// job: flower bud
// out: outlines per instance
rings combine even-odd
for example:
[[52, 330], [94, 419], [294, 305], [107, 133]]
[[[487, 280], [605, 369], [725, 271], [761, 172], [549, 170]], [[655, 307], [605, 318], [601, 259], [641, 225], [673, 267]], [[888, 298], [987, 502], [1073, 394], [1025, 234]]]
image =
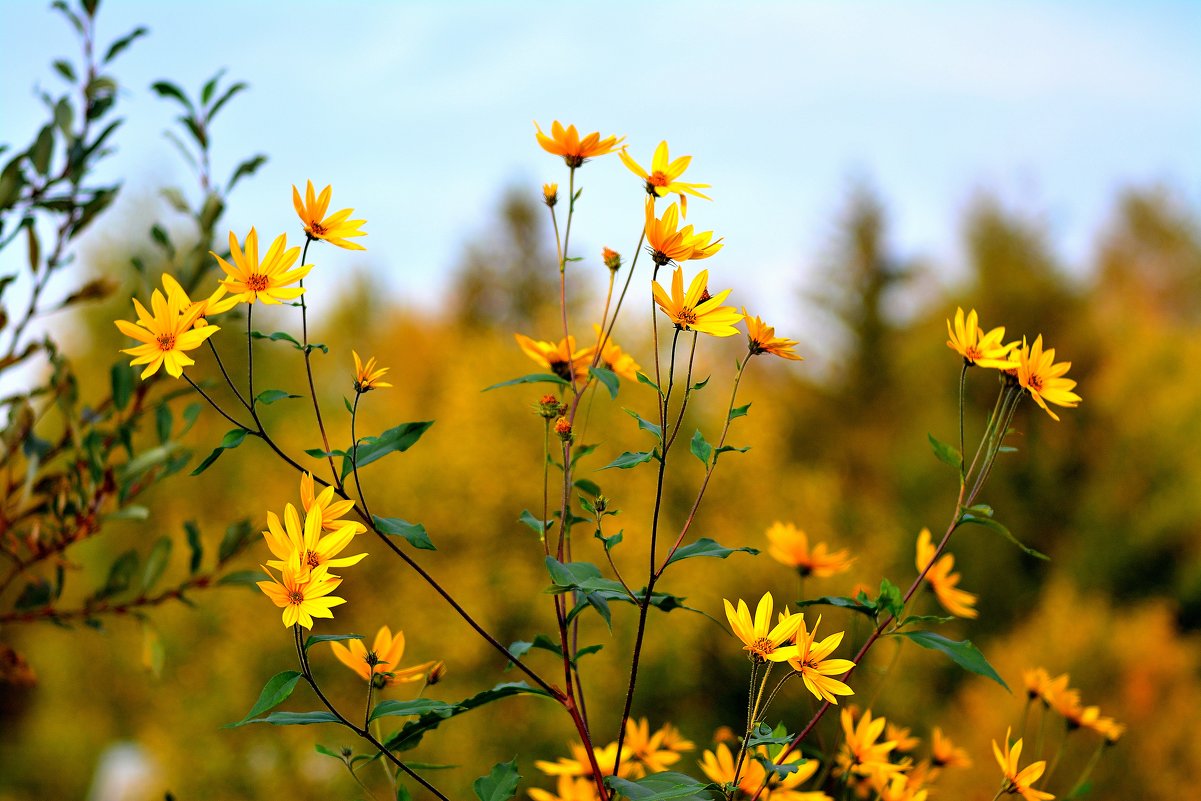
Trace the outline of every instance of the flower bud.
[[559, 417], [555, 424], [554, 428], [556, 433], [563, 442], [571, 442], [573, 435], [571, 422], [565, 417]]
[[620, 268], [622, 263], [620, 254], [607, 247], [602, 250], [603, 262], [608, 269], [615, 272]]
[[543, 195], [544, 203], [549, 207], [553, 208], [557, 202], [557, 183], [548, 183], [543, 185]]
[[447, 672], [445, 661], [439, 660], [430, 668], [426, 675], [426, 685], [433, 685], [439, 683], [445, 676]]
[[536, 407], [537, 414], [548, 421], [562, 416], [566, 412], [566, 407], [560, 403], [557, 397], [552, 394], [545, 394], [539, 401]]

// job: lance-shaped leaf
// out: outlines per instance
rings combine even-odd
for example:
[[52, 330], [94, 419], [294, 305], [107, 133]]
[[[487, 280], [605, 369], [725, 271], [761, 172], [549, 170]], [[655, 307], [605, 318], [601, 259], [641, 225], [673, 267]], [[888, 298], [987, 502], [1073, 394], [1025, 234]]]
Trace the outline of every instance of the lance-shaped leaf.
[[998, 683], [1008, 691], [1008, 686], [982, 654], [970, 641], [954, 641], [930, 631], [900, 631], [896, 635], [905, 637], [925, 648], [940, 651], [965, 670], [987, 677]]

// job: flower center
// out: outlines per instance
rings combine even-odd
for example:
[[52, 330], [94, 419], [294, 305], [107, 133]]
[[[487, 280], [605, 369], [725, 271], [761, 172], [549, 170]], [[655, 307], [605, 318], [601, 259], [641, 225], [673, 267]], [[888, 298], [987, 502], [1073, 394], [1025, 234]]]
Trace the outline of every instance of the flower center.
[[660, 187], [670, 185], [670, 180], [664, 173], [656, 171], [649, 176], [648, 183], [654, 186]]
[[308, 230], [309, 236], [313, 238], [321, 238], [328, 234], [328, 230], [321, 222], [315, 221], [311, 221]]
[[297, 590], [293, 590], [288, 595], [288, 600], [290, 604], [299, 605], [303, 603], [304, 599], [303, 593]]
[[174, 333], [165, 333], [159, 335], [157, 338], [158, 347], [164, 352], [174, 350], [176, 339]]
[[562, 360], [556, 360], [549, 363], [551, 371], [557, 376], [565, 380], [570, 381], [572, 377], [572, 372], [570, 363]]
[[693, 325], [697, 322], [697, 316], [695, 310], [691, 308], [681, 308], [676, 315], [676, 323], [683, 328]]
[[577, 168], [581, 166], [585, 160], [582, 155], [576, 154], [568, 154], [564, 156], [564, 161], [569, 168]]
[[1030, 375], [1027, 380], [1028, 388], [1036, 392], [1041, 392], [1043, 388], [1043, 380], [1041, 376], [1035, 373]]
[[310, 568], [317, 568], [320, 564], [320, 560], [318, 554], [314, 551], [310, 550], [305, 552], [305, 561]]
[[762, 655], [766, 655], [772, 653], [776, 650], [776, 645], [771, 639], [764, 637], [756, 640], [750, 645], [750, 649], [754, 652]]
[[267, 275], [256, 273], [252, 273], [247, 280], [246, 283], [249, 289], [254, 292], [262, 292], [266, 290], [269, 284], [269, 279]]
[[977, 346], [967, 346], [964, 355], [967, 360], [974, 363], [984, 356], [983, 354]]

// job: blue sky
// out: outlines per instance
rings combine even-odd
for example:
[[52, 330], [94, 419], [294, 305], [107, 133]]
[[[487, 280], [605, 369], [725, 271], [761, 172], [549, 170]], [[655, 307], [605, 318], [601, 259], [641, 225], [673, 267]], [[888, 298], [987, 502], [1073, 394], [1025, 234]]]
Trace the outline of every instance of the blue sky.
[[[147, 88], [165, 76], [194, 90], [219, 67], [253, 88], [233, 102], [216, 125], [218, 177], [247, 155], [265, 151], [271, 162], [238, 189], [225, 223], [242, 235], [253, 223], [264, 237], [298, 230], [290, 204], [291, 183], [333, 183], [335, 208], [352, 205], [368, 219], [367, 255], [318, 251], [315, 290], [353, 266], [381, 273], [398, 296], [416, 304], [437, 298], [469, 235], [486, 230], [504, 187], [567, 179], [562, 163], [536, 147], [532, 122], [555, 119], [626, 136], [633, 155], [645, 164], [660, 138], [695, 158], [687, 179], [713, 184], [714, 203], [692, 203], [688, 221], [726, 238], [726, 249], [708, 263], [714, 282], [734, 284], [737, 299], [772, 316], [782, 333], [807, 333], [794, 290], [821, 281], [820, 261], [851, 180], [868, 179], [887, 200], [897, 250], [935, 262], [950, 279], [961, 265], [957, 221], [982, 189], [1045, 221], [1055, 244], [1071, 262], [1083, 262], [1120, 186], [1167, 181], [1196, 201], [1201, 164], [1201, 3], [610, 3], [606, 4], [126, 2], [103, 0], [99, 38], [106, 43], [139, 23], [152, 30], [115, 64], [128, 121], [108, 169], [127, 178], [125, 200], [114, 210], [110, 226], [145, 228], [143, 198], [164, 184], [190, 185], [186, 169], [162, 136], [174, 109]], [[49, 62], [74, 47], [67, 27], [44, 3], [5, 1], [0, 37], [0, 141], [27, 143], [42, 117], [31, 85], [61, 90]], [[612, 155], [587, 165], [579, 174], [585, 190], [574, 240], [596, 271], [602, 244], [630, 254], [638, 237], [642, 194], [637, 181]]]

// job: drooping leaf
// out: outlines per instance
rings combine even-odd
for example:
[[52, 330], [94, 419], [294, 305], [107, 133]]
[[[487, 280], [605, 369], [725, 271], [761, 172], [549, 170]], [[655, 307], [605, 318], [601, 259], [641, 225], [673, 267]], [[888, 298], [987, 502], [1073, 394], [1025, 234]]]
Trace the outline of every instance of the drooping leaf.
[[645, 452], [624, 452], [601, 470], [614, 468], [623, 469], [628, 469], [633, 467], [650, 461], [656, 454], [652, 451]]
[[487, 387], [480, 391], [485, 392], [499, 388], [518, 385], [534, 383], [550, 383], [560, 385], [568, 385], [570, 382], [553, 374], [539, 373], [541, 374], [530, 374], [514, 379], [502, 382]]
[[190, 552], [189, 571], [191, 575], [195, 575], [199, 570], [203, 556], [203, 546], [199, 529], [195, 521], [186, 521], [184, 525], [186, 537]]
[[707, 467], [713, 455], [713, 446], [707, 442], [707, 441], [698, 427], [691, 439], [690, 444], [690, 452]]
[[664, 392], [655, 381], [643, 373], [639, 371], [636, 375], [638, 382], [642, 383], [651, 387], [656, 390], [661, 397], [664, 396]]
[[989, 517], [979, 516], [965, 511], [960, 518], [960, 523], [972, 523], [992, 530], [1001, 535], [1028, 555], [1041, 560], [1050, 561], [1050, 557], [1045, 554], [1022, 543], [1001, 523]]
[[619, 380], [615, 373], [605, 367], [589, 367], [590, 374], [603, 384], [609, 392], [612, 399], [616, 399], [619, 388]]
[[503, 683], [468, 698], [454, 705], [452, 713], [445, 717], [439, 714], [428, 714], [406, 724], [386, 739], [384, 746], [392, 750], [407, 750], [419, 744], [424, 734], [436, 728], [445, 721], [497, 700], [523, 694], [551, 697], [541, 689], [534, 688], [523, 682]]
[[235, 723], [227, 724], [222, 728], [236, 728], [251, 722], [259, 715], [279, 705], [291, 695], [302, 674], [296, 671], [284, 671], [275, 675], [267, 682], [262, 690], [258, 699], [243, 719]]
[[137, 552], [131, 549], [121, 554], [111, 565], [105, 584], [97, 594], [96, 598], [108, 598], [126, 591], [130, 586], [139, 564], [139, 558]]
[[1009, 691], [1008, 686], [982, 654], [969, 640], [954, 641], [930, 631], [921, 630], [917, 631], [896, 631], [897, 636], [906, 637], [924, 648], [940, 651], [965, 670], [991, 679]]
[[291, 712], [274, 712], [263, 717], [250, 720], [245, 723], [266, 723], [277, 726], [288, 725], [307, 725], [325, 723], [339, 723], [338, 718], [331, 712], [322, 710], [323, 711]]
[[247, 429], [241, 428], [231, 430], [225, 434], [220, 445], [216, 448], [192, 471], [191, 475], [196, 476], [208, 469], [220, 456], [225, 450], [235, 448], [242, 444], [248, 433]]
[[303, 648], [306, 652], [315, 644], [326, 642], [340, 642], [350, 640], [363, 640], [364, 636], [356, 634], [331, 634], [327, 635], [310, 635], [303, 644]]
[[625, 408], [623, 410], [637, 421], [639, 429], [650, 432], [657, 440], [662, 441], [662, 431], [660, 426], [647, 420], [642, 417], [635, 411], [631, 409]]
[[342, 474], [344, 480], [354, 465], [361, 468], [393, 452], [404, 452], [417, 442], [426, 431], [433, 425], [435, 421], [421, 421], [404, 423], [389, 429], [377, 437], [365, 437], [359, 443], [357, 448], [352, 453], [354, 460], [353, 464], [349, 455], [343, 459]]
[[676, 772], [664, 772], [654, 774], [632, 781], [612, 776], [605, 777], [606, 784], [615, 791], [631, 801], [720, 801], [725, 798], [718, 785], [711, 783], [703, 783], [692, 777]]
[[150, 590], [158, 580], [166, 569], [172, 548], [173, 542], [169, 537], [162, 537], [155, 544], [148, 555], [144, 569], [141, 587], [143, 592]]
[[542, 537], [549, 529], [553, 524], [553, 520], [543, 521], [539, 519], [527, 510], [523, 510], [518, 519], [518, 521], [531, 528]]
[[416, 548], [426, 550], [436, 550], [423, 525], [411, 523], [399, 518], [383, 518], [372, 514], [373, 520], [378, 530], [385, 534], [393, 536], [399, 536], [405, 539]]
[[694, 542], [680, 548], [672, 555], [666, 564], [671, 564], [685, 559], [697, 557], [711, 557], [723, 559], [736, 552], [745, 552], [755, 556], [759, 553], [758, 549], [746, 546], [733, 548], [726, 547], [709, 538], [701, 538]]
[[801, 600], [797, 602], [797, 606], [802, 607], [818, 605], [825, 605], [852, 610], [874, 619], [876, 612], [875, 602], [864, 602], [853, 598], [842, 596], [824, 596], [816, 599]]
[[928, 433], [928, 438], [934, 454], [938, 460], [957, 470], [961, 470], [962, 466], [962, 457], [957, 448], [942, 442], [932, 435]]
[[447, 718], [452, 712], [455, 705], [432, 699], [419, 698], [410, 700], [386, 700], [377, 704], [371, 712], [370, 720], [375, 720], [383, 717], [400, 716], [419, 716], [427, 714], [441, 715]]

